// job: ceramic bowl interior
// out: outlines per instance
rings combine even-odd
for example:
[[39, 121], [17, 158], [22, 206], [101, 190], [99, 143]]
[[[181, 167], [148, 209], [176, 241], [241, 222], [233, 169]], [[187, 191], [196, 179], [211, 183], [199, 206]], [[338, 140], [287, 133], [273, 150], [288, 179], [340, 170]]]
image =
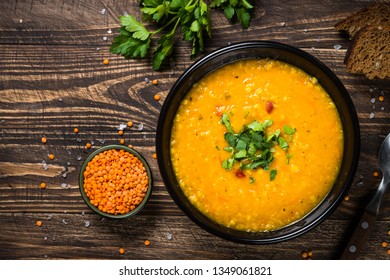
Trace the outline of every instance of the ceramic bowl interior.
[[[88, 157], [84, 162], [81, 168], [79, 176], [79, 188], [82, 196], [85, 202], [89, 207], [91, 209], [98, 214], [104, 217], [116, 219], [127, 218], [133, 216], [139, 212], [146, 204], [152, 192], [152, 188], [153, 184], [152, 175], [150, 168], [148, 164], [141, 154], [134, 150], [128, 147], [120, 145], [108, 145], [100, 148], [91, 153]], [[140, 204], [136, 208], [131, 211], [124, 214], [119, 214], [115, 215], [104, 212], [99, 209], [92, 204], [91, 203], [84, 190], [84, 172], [89, 162], [98, 154], [102, 152], [108, 150], [112, 150], [110, 149], [122, 150], [126, 151], [132, 154], [138, 158], [143, 164], [146, 170], [148, 177], [148, 188], [145, 196]]]
[[[197, 61], [180, 76], [171, 89], [163, 105], [158, 122], [156, 142], [158, 163], [161, 174], [168, 191], [176, 203], [193, 221], [206, 230], [220, 237], [239, 242], [263, 244], [278, 242], [296, 237], [308, 231], [320, 223], [331, 214], [341, 201], [347, 192], [354, 177], [358, 163], [360, 148], [360, 135], [358, 119], [354, 106], [347, 91], [341, 82], [329, 68], [313, 56], [297, 48], [276, 42], [264, 41], [251, 41], [231, 45], [217, 50]], [[204, 215], [193, 206], [181, 190], [171, 164], [170, 151], [170, 141], [172, 124], [180, 103], [194, 83], [209, 73], [222, 66], [236, 61], [254, 58], [269, 58], [286, 62], [303, 70], [311, 76], [316, 77], [318, 81], [327, 92], [334, 102], [341, 118], [344, 132], [344, 152], [340, 170], [337, 180], [326, 198], [313, 210], [302, 219], [278, 230], [266, 232], [250, 232], [236, 230], [219, 225]], [[312, 182], [315, 184], [315, 177]]]

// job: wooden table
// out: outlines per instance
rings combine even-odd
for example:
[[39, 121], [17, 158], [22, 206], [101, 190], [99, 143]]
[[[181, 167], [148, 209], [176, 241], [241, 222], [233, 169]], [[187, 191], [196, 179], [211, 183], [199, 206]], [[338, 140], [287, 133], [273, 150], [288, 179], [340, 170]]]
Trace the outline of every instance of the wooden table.
[[[329, 218], [310, 232], [292, 240], [270, 245], [250, 245], [231, 242], [212, 235], [196, 225], [178, 208], [169, 195], [160, 176], [157, 162], [154, 158], [156, 126], [160, 109], [170, 88], [178, 77], [193, 61], [189, 58], [190, 46], [178, 38], [175, 52], [170, 65], [158, 72], [152, 71], [149, 57], [143, 60], [128, 60], [109, 53], [109, 46], [119, 27], [117, 16], [127, 13], [139, 16], [138, 1], [90, 0], [41, 1], [27, 0], [3, 0], [0, 4], [0, 248], [0, 259], [302, 259], [301, 254], [303, 250], [312, 250], [314, 259], [337, 259], [368, 195], [376, 188], [381, 179], [372, 174], [378, 170], [377, 153], [384, 138], [390, 131], [390, 113], [389, 80], [370, 81], [362, 76], [347, 73], [343, 60], [350, 42], [344, 35], [334, 30], [334, 24], [371, 1], [299, 0], [251, 1], [256, 3], [251, 26], [245, 31], [237, 24], [230, 24], [220, 12], [212, 11], [213, 36], [205, 42], [205, 54], [230, 43], [248, 40], [270, 40], [290, 44], [308, 52], [324, 62], [344, 83], [356, 107], [361, 127], [361, 150], [359, 166], [349, 193], [349, 199], [342, 202]], [[109, 144], [118, 144], [121, 138], [145, 156], [152, 169], [154, 180], [154, 191], [147, 206], [135, 217], [125, 220], [104, 219], [91, 211], [83, 201], [79, 191], [78, 174], [84, 159], [98, 147]], [[387, 249], [381, 247], [382, 240], [390, 243], [390, 199], [386, 196], [374, 229], [369, 236], [360, 259], [390, 259]], [[118, 136], [118, 125], [133, 120], [134, 126], [126, 129], [123, 136]], [[152, 97], [157, 93], [162, 96], [158, 102]], [[44, 190], [39, 187], [42, 181], [48, 185]], [[126, 252], [122, 255], [117, 251], [122, 246]], [[92, 143], [92, 149], [85, 149], [86, 143]], [[49, 154], [55, 154], [55, 160], [48, 160]], [[34, 225], [39, 220], [43, 222], [41, 228]], [[143, 244], [146, 239], [151, 241], [150, 247]], [[157, 78], [158, 84], [146, 83]], [[42, 136], [47, 138], [46, 145], [41, 142]], [[103, 59], [109, 59], [109, 65], [103, 64]], [[379, 101], [379, 95], [384, 95], [384, 101]], [[80, 130], [77, 134], [72, 130], [76, 127]]]

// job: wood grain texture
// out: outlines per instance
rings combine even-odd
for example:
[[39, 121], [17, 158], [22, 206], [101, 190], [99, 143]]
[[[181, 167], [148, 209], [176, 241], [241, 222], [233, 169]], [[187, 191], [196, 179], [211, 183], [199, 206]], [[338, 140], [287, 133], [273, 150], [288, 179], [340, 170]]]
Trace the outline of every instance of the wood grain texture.
[[[368, 197], [379, 183], [380, 178], [372, 176], [374, 171], [379, 171], [377, 156], [381, 143], [390, 130], [390, 80], [369, 80], [361, 76], [347, 73], [343, 61], [350, 42], [346, 36], [334, 30], [333, 25], [348, 15], [369, 4], [369, 1], [297, 0], [256, 1], [251, 27], [243, 31], [239, 25], [229, 23], [220, 12], [212, 11], [213, 37], [205, 41], [205, 54], [232, 43], [248, 40], [273, 40], [303, 49], [323, 62], [341, 79], [354, 102], [360, 123], [362, 145], [358, 169], [349, 193], [350, 200], [343, 202], [327, 220], [303, 236], [277, 244], [256, 246], [231, 242], [212, 235], [196, 225], [177, 207], [169, 195], [161, 179], [156, 160], [151, 157], [155, 150], [156, 126], [161, 106], [175, 80], [193, 62], [190, 58], [190, 46], [179, 38], [171, 61], [159, 72], [152, 72], [150, 57], [140, 60], [127, 60], [109, 53], [110, 42], [117, 33], [118, 16], [126, 12], [138, 16], [138, 1], [26, 0], [3, 0], [0, 4], [0, 241], [0, 259], [300, 259], [302, 250], [313, 250], [313, 259], [334, 259], [338, 258]], [[103, 219], [91, 212], [81, 198], [78, 187], [78, 174], [83, 160], [95, 149], [103, 145], [119, 143], [120, 138], [142, 153], [152, 168], [154, 187], [152, 196], [146, 207], [136, 217], [122, 221]], [[390, 255], [379, 245], [383, 241], [390, 241], [390, 198], [388, 194], [375, 225], [363, 249], [360, 259], [390, 259]], [[135, 126], [126, 129], [123, 137], [119, 136], [117, 126], [132, 120]], [[159, 80], [158, 85], [145, 82], [145, 78]], [[35, 227], [35, 220], [43, 220], [43, 227]], [[157, 92], [163, 97], [157, 102], [152, 98]], [[117, 250], [123, 246], [128, 253], [120, 255]], [[47, 189], [39, 189], [40, 182], [47, 182]], [[151, 240], [151, 246], [147, 247], [142, 244], [145, 239]], [[50, 152], [56, 156], [53, 162], [47, 158]], [[84, 147], [87, 142], [94, 144], [91, 150]], [[48, 139], [46, 144], [41, 143], [42, 135]], [[380, 95], [386, 96], [382, 103], [377, 99]], [[79, 127], [80, 133], [73, 133], [73, 127]], [[110, 62], [107, 66], [102, 63], [106, 57]]]

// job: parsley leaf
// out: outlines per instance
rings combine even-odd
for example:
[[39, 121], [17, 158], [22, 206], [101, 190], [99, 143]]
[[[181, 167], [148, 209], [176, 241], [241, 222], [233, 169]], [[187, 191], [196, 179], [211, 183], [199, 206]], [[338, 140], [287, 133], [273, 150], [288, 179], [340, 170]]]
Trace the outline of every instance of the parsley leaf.
[[219, 8], [223, 10], [226, 18], [231, 21], [232, 21], [236, 18], [238, 19], [241, 24], [243, 28], [247, 29], [249, 27], [251, 19], [251, 14], [254, 7], [248, 0], [213, 0], [210, 5], [210, 7], [215, 8]]

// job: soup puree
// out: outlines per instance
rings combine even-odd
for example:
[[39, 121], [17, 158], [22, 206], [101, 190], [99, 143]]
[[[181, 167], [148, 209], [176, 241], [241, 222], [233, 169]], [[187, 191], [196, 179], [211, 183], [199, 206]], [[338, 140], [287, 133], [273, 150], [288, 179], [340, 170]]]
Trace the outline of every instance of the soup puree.
[[[171, 137], [171, 155], [173, 167], [180, 187], [193, 205], [215, 222], [227, 227], [245, 231], [270, 231], [278, 229], [302, 218], [317, 206], [329, 192], [338, 174], [343, 154], [343, 133], [341, 121], [334, 103], [315, 78], [311, 77], [301, 70], [283, 62], [265, 59], [238, 61], [220, 68], [210, 73], [193, 86], [181, 103], [174, 121]], [[232, 169], [228, 170], [222, 167], [222, 162], [230, 157], [230, 153], [223, 149], [229, 145], [224, 138], [227, 129], [221, 122], [221, 116], [224, 112], [229, 115], [231, 125], [235, 132], [239, 132], [243, 126], [256, 120], [261, 123], [265, 120], [272, 120], [273, 124], [267, 128], [267, 134], [281, 128], [281, 134], [289, 144], [287, 151], [283, 150], [278, 145], [274, 147], [274, 158], [267, 171], [261, 168], [245, 170], [238, 176], [239, 164], [235, 163]], [[295, 132], [291, 137], [283, 132], [284, 125], [295, 128]], [[269, 172], [273, 169], [277, 171], [276, 177], [271, 181]]]

